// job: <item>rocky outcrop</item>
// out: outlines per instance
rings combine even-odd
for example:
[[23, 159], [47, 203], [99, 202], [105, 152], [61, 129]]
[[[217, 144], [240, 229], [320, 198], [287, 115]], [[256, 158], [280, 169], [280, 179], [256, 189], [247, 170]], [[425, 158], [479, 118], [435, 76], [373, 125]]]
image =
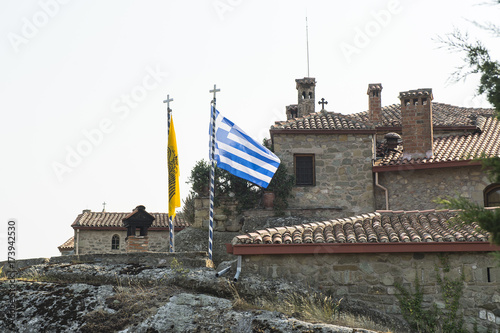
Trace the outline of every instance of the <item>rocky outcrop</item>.
[[[158, 309], [157, 313], [140, 324], [136, 327], [127, 329], [121, 332], [136, 332], [140, 333], [155, 332], [237, 332], [245, 333], [260, 332], [323, 332], [338, 333], [371, 332], [367, 330], [347, 328], [334, 325], [312, 324], [288, 317], [277, 312], [254, 310], [256, 311], [233, 311], [233, 301], [208, 295], [181, 293], [170, 298], [168, 303]], [[174, 312], [176, 316], [172, 316]]]
[[[233, 283], [230, 275], [216, 279], [214, 268], [185, 268], [181, 262], [174, 260], [169, 267], [154, 267], [138, 264], [60, 263], [44, 263], [26, 267], [19, 272], [17, 281], [4, 280], [0, 288], [0, 307], [9, 310], [0, 312], [0, 332], [207, 332], [374, 332], [368, 330], [305, 322], [278, 312], [261, 310], [254, 306], [242, 306], [242, 299], [254, 300], [271, 296], [278, 300], [296, 290], [296, 286], [281, 280], [265, 281], [256, 276], [246, 276], [237, 283]], [[15, 300], [15, 309], [9, 308], [11, 300]]]

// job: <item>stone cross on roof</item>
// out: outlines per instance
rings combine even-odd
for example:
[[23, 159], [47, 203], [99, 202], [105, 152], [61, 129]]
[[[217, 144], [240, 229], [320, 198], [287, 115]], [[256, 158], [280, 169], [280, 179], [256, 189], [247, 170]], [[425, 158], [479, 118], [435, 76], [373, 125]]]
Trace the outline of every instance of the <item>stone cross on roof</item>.
[[322, 100], [317, 103], [322, 105], [322, 110], [326, 109], [324, 107], [325, 104], [328, 104], [328, 102], [323, 98], [320, 99]]

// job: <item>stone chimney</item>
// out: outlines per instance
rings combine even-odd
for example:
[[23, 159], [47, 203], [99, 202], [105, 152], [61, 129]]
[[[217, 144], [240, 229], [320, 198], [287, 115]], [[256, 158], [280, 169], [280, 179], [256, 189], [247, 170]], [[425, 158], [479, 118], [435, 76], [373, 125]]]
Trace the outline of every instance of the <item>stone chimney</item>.
[[402, 128], [403, 150], [403, 159], [413, 159], [429, 157], [433, 156], [433, 134], [432, 111], [432, 100], [433, 98], [432, 89], [418, 89], [404, 92], [400, 92], [399, 97], [401, 101], [401, 118]]
[[396, 150], [396, 149], [398, 146], [400, 139], [401, 141], [401, 137], [399, 134], [392, 132], [388, 133], [384, 136], [384, 137], [386, 141], [387, 150], [392, 151]]
[[[148, 229], [152, 224], [155, 219], [152, 215], [148, 213], [143, 205], [138, 205], [132, 212], [122, 219], [123, 226], [127, 228], [126, 247], [126, 252], [147, 252], [149, 249], [149, 240], [147, 235]], [[136, 229], [139, 229], [141, 235], [137, 236], [136, 234]]]
[[294, 105], [290, 105], [286, 106], [286, 112], [287, 120], [289, 120], [297, 117], [298, 115], [298, 105], [296, 104], [292, 104]]
[[148, 252], [149, 248], [149, 240], [148, 236], [127, 236], [126, 241], [126, 251], [127, 253]]
[[369, 84], [368, 87], [367, 93], [369, 97], [369, 101], [368, 116], [370, 121], [374, 124], [381, 124], [382, 122], [381, 97], [381, 93], [382, 87], [381, 83], [376, 83], [374, 84]]
[[315, 78], [309, 78], [307, 77], [302, 79], [296, 79], [296, 88], [298, 92], [298, 111], [297, 117], [302, 117], [311, 113], [315, 112], [315, 87], [316, 83]]

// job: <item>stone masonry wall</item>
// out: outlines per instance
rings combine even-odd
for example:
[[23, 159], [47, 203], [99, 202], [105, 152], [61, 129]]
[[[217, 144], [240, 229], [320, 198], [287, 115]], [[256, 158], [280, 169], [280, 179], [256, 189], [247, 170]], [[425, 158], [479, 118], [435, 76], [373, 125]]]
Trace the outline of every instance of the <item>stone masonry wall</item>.
[[290, 208], [318, 208], [341, 209], [336, 217], [356, 215], [362, 213], [372, 212], [374, 210], [373, 181], [371, 166], [373, 139], [372, 134], [333, 134], [323, 135], [303, 134], [285, 135], [280, 133], [273, 135], [274, 150], [281, 160], [287, 166], [289, 174], [294, 172], [294, 154], [314, 154], [315, 158], [316, 186], [296, 186], [293, 190], [293, 198], [289, 200]]
[[[187, 268], [213, 267], [213, 263], [208, 258], [206, 251], [188, 251], [172, 253], [165, 252], [155, 253], [121, 253], [112, 254], [108, 253], [59, 256], [48, 258], [21, 259], [16, 260], [15, 265], [17, 269], [25, 269], [31, 266], [44, 264], [79, 263], [96, 263], [104, 265], [123, 265], [127, 264], [144, 265], [148, 267], [171, 267], [174, 259], [184, 267]], [[0, 261], [0, 270], [7, 271], [8, 261]]]
[[[459, 194], [476, 202], [482, 204], [483, 202], [483, 191], [486, 186], [490, 184], [487, 177], [481, 170], [481, 166], [469, 166], [465, 167], [461, 167], [441, 169], [432, 169], [386, 172], [379, 173], [379, 184], [387, 188], [389, 197], [389, 210], [418, 210], [433, 209], [439, 206], [433, 201], [439, 196], [454, 196]], [[379, 188], [375, 186], [376, 209], [386, 209], [385, 204], [385, 193]]]
[[[79, 254], [113, 253], [126, 253], [126, 248], [125, 239], [127, 235], [127, 230], [86, 230], [80, 229], [79, 236]], [[162, 231], [148, 230], [149, 244], [149, 252], [169, 252], [169, 235], [168, 231]], [[111, 250], [111, 242], [113, 235], [118, 235], [120, 238], [120, 245], [118, 250]], [[75, 241], [77, 238], [77, 234], [75, 230]]]
[[368, 307], [396, 316], [401, 314], [398, 301], [395, 295], [399, 292], [395, 286], [397, 282], [414, 293], [415, 278], [418, 278], [423, 289], [425, 306], [436, 303], [439, 308], [444, 308], [444, 302], [440, 288], [437, 282], [436, 266], [440, 275], [456, 281], [464, 273], [464, 284], [463, 295], [460, 300], [461, 310], [466, 321], [466, 330], [472, 332], [474, 323], [477, 322], [479, 332], [484, 332], [488, 329], [498, 328], [500, 324], [500, 270], [493, 256], [487, 253], [451, 253], [444, 255], [451, 270], [444, 274], [442, 255], [429, 253], [408, 254], [327, 254], [305, 255], [266, 255], [244, 256], [242, 266], [242, 279], [248, 273], [255, 273], [272, 278], [282, 278], [294, 282], [299, 289], [308, 286], [317, 287], [340, 298], [364, 304]]
[[125, 241], [126, 245], [126, 251], [127, 253], [138, 252], [148, 252], [149, 248], [149, 237], [147, 236], [128, 236]]

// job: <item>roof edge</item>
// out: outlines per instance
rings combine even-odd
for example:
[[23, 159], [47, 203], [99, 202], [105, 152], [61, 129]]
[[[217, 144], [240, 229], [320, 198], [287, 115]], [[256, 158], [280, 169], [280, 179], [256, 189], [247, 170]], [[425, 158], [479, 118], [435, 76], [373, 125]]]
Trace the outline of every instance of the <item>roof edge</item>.
[[500, 247], [487, 242], [475, 241], [477, 242], [452, 242], [390, 243], [323, 243], [319, 244], [315, 243], [299, 244], [239, 244], [233, 245], [227, 242], [226, 247], [227, 253], [235, 255], [274, 255], [297, 254], [363, 254], [386, 253], [410, 253], [463, 252], [491, 252], [500, 251]]
[[336, 134], [334, 133], [343, 134], [376, 134], [376, 129], [274, 129], [272, 128], [269, 130], [271, 135], [278, 134], [292, 134], [290, 133], [297, 134]]
[[[128, 228], [122, 227], [109, 227], [90, 226], [92, 227], [86, 226], [73, 226], [72, 224], [72, 228], [76, 230], [76, 229], [83, 230], [113, 230], [126, 231], [127, 229]], [[147, 229], [149, 230], [147, 231], [168, 231], [170, 227], [151, 227]], [[189, 226], [174, 226], [174, 231], [179, 231], [184, 229]]]
[[[474, 131], [479, 129], [480, 128], [476, 125], [449, 125], [451, 126], [443, 125], [433, 125], [433, 130], [436, 131]], [[402, 126], [400, 125], [398, 126], [377, 126], [376, 129], [378, 133], [383, 133], [387, 131], [392, 131], [401, 132], [402, 130]]]
[[373, 166], [372, 169], [373, 172], [381, 172], [404, 171], [415, 170], [428, 169], [447, 168], [454, 167], [477, 166], [483, 164], [479, 161], [469, 160], [464, 160], [462, 161], [453, 161], [435, 162], [425, 163], [403, 164], [391, 165]]

